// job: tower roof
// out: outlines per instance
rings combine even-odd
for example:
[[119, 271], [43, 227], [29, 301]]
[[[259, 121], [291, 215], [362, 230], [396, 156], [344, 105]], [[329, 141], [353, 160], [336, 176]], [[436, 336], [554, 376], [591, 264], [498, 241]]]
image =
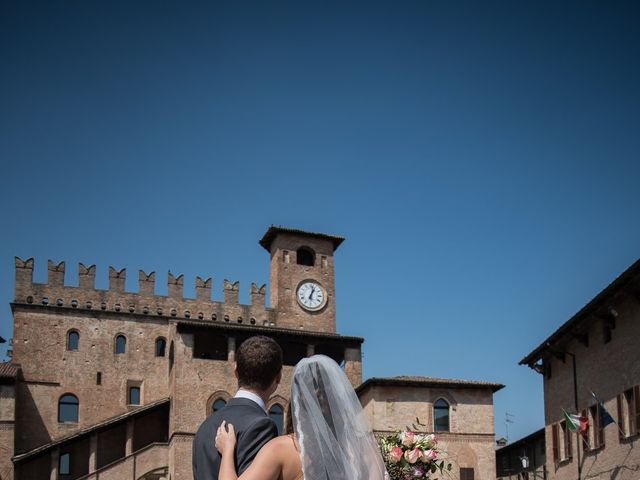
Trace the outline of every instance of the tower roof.
[[284, 233], [293, 234], [310, 237], [321, 238], [332, 241], [334, 252], [345, 239], [344, 237], [329, 234], [307, 231], [288, 227], [271, 225], [258, 243], [269, 252], [271, 243], [278, 233]]

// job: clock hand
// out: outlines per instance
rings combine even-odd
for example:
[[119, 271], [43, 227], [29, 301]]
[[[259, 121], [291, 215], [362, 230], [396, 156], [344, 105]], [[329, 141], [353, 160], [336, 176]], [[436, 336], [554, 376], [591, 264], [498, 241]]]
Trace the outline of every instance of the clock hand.
[[312, 298], [313, 294], [315, 290], [312, 286], [311, 292], [308, 298], [310, 301]]

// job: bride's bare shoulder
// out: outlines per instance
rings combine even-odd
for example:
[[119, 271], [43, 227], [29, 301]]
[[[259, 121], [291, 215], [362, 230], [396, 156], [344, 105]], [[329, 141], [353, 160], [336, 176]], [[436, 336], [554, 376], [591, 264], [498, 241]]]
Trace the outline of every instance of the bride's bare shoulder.
[[297, 455], [296, 445], [291, 435], [283, 435], [274, 438], [267, 443], [262, 449], [271, 454], [281, 456], [287, 456], [292, 454]]

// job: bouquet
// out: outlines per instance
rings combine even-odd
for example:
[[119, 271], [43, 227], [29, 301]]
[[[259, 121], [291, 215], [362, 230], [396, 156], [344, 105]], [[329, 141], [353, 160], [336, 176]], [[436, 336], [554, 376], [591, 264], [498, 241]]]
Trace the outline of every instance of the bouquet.
[[[433, 434], [418, 434], [408, 428], [404, 431], [397, 432], [379, 439], [380, 447], [387, 471], [391, 480], [436, 479], [432, 476], [438, 472], [442, 474], [451, 470], [452, 466], [446, 459], [446, 452], [438, 446], [437, 437]], [[417, 430], [414, 425], [412, 430]], [[417, 419], [417, 424], [421, 425]]]

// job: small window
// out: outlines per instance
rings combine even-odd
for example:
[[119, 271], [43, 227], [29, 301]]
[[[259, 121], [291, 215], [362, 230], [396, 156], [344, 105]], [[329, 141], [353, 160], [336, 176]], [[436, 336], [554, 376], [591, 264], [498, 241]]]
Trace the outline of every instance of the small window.
[[118, 354], [124, 354], [126, 351], [126, 337], [123, 335], [117, 335], [115, 341], [115, 353]]
[[128, 404], [131, 405], [140, 405], [140, 387], [129, 387], [128, 398]]
[[102, 372], [97, 372], [96, 377], [96, 385], [101, 385], [102, 383]]
[[301, 265], [310, 266], [314, 266], [315, 262], [315, 253], [310, 249], [306, 247], [301, 247], [303, 248], [298, 249], [296, 254], [296, 258], [297, 264]]
[[597, 449], [604, 446], [604, 430], [601, 425], [600, 410], [597, 404], [590, 407], [589, 411], [591, 419], [590, 425], [592, 433], [592, 440], [590, 443], [593, 449]]
[[58, 471], [59, 475], [68, 475], [71, 473], [70, 468], [70, 453], [63, 453], [59, 456], [59, 460]]
[[269, 410], [269, 415], [271, 419], [275, 422], [277, 429], [279, 435], [281, 435], [283, 430], [283, 419], [284, 417], [283, 412], [283, 407], [278, 404], [274, 404]]
[[[588, 421], [587, 420], [585, 428], [581, 433], [580, 431], [580, 436], [582, 439], [584, 443], [584, 449], [589, 450], [591, 449], [590, 436], [590, 426]], [[582, 416], [586, 418], [588, 413], [587, 410], [582, 410], [581, 415]]]
[[74, 330], [72, 330], [68, 332], [67, 337], [67, 350], [71, 351], [75, 351], [78, 350], [79, 346], [79, 335], [78, 331]]
[[461, 467], [460, 470], [460, 480], [474, 480], [474, 468], [469, 468]]
[[618, 396], [618, 416], [622, 434], [626, 437], [637, 435], [640, 431], [640, 411], [639, 413], [640, 401], [638, 395], [640, 388], [637, 386], [627, 390], [622, 394]]
[[214, 413], [219, 410], [220, 410], [225, 407], [227, 402], [223, 399], [219, 398], [220, 399], [215, 400], [212, 405], [212, 413]]
[[161, 337], [156, 340], [155, 345], [155, 356], [158, 357], [164, 357], [165, 355], [166, 344], [166, 340]]
[[438, 399], [434, 404], [434, 432], [448, 432], [450, 429], [449, 404], [446, 400], [442, 399]]
[[571, 434], [565, 421], [560, 422], [560, 427], [562, 438], [563, 451], [562, 454], [562, 460], [568, 460], [572, 458], [572, 447]]
[[75, 395], [71, 394], [66, 394], [59, 398], [58, 407], [58, 423], [78, 423], [78, 416], [79, 404], [78, 399]]

